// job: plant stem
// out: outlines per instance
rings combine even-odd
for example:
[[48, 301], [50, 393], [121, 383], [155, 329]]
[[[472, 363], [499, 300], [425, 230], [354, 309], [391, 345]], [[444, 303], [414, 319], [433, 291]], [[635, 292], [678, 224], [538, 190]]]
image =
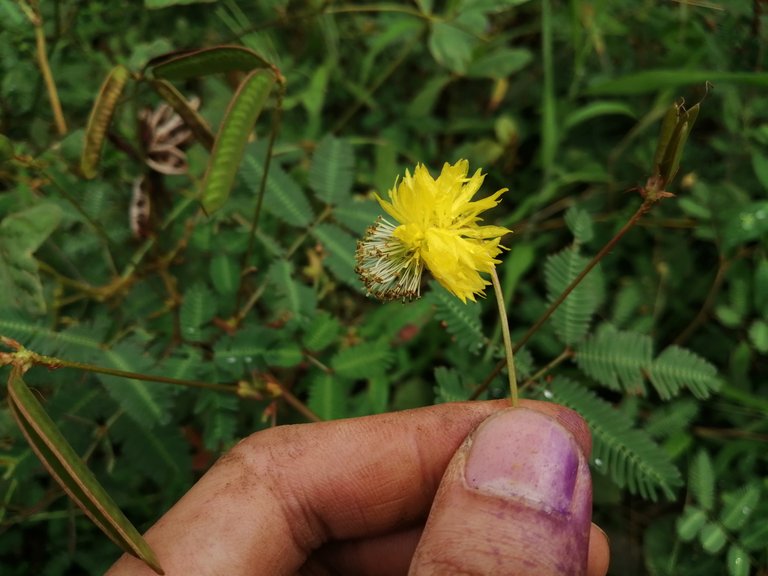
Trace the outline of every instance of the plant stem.
[[491, 277], [498, 306], [505, 350], [505, 357], [511, 396], [510, 399], [512, 407], [518, 406], [518, 392], [516, 374], [514, 362], [514, 353], [511, 340], [508, 321], [504, 301], [504, 296], [496, 270], [492, 267], [491, 272]]
[[[589, 273], [615, 246], [621, 239], [640, 219], [657, 202], [664, 196], [659, 196], [653, 193], [648, 194], [644, 191], [645, 199], [638, 209], [614, 236], [603, 247], [565, 289], [550, 305], [542, 315], [515, 344], [514, 351], [518, 351], [541, 327]], [[477, 389], [471, 394], [470, 399], [475, 399], [488, 388], [489, 384], [498, 374], [504, 366], [504, 361], [500, 361], [489, 375]]]
[[44, 365], [51, 369], [66, 368], [72, 368], [94, 373], [104, 374], [131, 379], [145, 381], [158, 382], [175, 385], [196, 388], [200, 388], [240, 395], [238, 387], [199, 381], [178, 379], [159, 375], [148, 375], [104, 367], [78, 362], [66, 360], [34, 353], [32, 363]]
[[51, 72], [46, 50], [45, 32], [43, 26], [42, 19], [38, 15], [33, 22], [35, 31], [37, 58], [38, 62], [48, 94], [52, 109], [57, 130], [60, 136], [66, 135], [67, 131], [67, 127], [59, 99], [56, 85]]

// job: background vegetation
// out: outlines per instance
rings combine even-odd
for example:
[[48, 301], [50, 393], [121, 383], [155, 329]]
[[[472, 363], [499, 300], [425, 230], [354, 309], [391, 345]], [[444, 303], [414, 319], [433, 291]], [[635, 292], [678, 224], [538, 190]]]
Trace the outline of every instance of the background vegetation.
[[[423, 161], [436, 174], [443, 162], [465, 158], [488, 173], [484, 192], [510, 188], [492, 222], [514, 228], [500, 272], [515, 341], [527, 340], [516, 356], [525, 396], [550, 399], [577, 408], [594, 431], [595, 518], [612, 538], [613, 574], [768, 574], [767, 472], [768, 408], [768, 74], [764, 74], [768, 13], [763, 1], [559, 0], [475, 0], [381, 4], [268, 1], [195, 3], [156, 0], [112, 6], [106, 2], [0, 0], [0, 289], [0, 333], [34, 351], [72, 362], [212, 384], [208, 389], [132, 379], [86, 369], [33, 367], [23, 376], [56, 424], [132, 522], [144, 530], [227, 448], [244, 435], [275, 424], [352, 416], [507, 393], [504, 376], [490, 377], [502, 353], [494, 298], [465, 306], [431, 282], [419, 302], [381, 304], [365, 298], [354, 272], [355, 242], [379, 213], [371, 191], [386, 192], [405, 169]], [[284, 94], [275, 84], [248, 143], [229, 197], [219, 210], [202, 211], [199, 196], [209, 158], [210, 134], [170, 127], [171, 111], [155, 111], [162, 101], [153, 83], [153, 59], [174, 50], [216, 47], [223, 44], [247, 46], [286, 78]], [[10, 412], [0, 410], [0, 570], [4, 574], [100, 574], [120, 553], [43, 470]], [[704, 97], [706, 80], [715, 86], [703, 102], [669, 197], [644, 216], [540, 329], [527, 334], [546, 307], [642, 204], [638, 190], [651, 174], [661, 117], [682, 96], [690, 106]], [[199, 98], [199, 113], [215, 134], [244, 73], [233, 71], [173, 81], [184, 98]], [[100, 161], [82, 162], [87, 120], [103, 80], [117, 64], [127, 69]], [[266, 189], [257, 229], [253, 221], [265, 170]], [[152, 209], [136, 203], [139, 176]], [[280, 128], [271, 152], [269, 134], [275, 125]]]

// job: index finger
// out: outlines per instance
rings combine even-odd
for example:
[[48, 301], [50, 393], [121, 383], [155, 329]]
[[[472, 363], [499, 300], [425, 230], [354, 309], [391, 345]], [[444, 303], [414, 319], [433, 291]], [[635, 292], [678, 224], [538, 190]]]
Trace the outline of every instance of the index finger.
[[[401, 412], [340, 421], [280, 427], [251, 435], [222, 458], [148, 533], [146, 538], [157, 554], [167, 574], [292, 574], [298, 570], [311, 552], [327, 541], [383, 534], [425, 518], [449, 461], [466, 436], [491, 413], [510, 407], [507, 401], [444, 404]], [[524, 400], [521, 404], [552, 416], [572, 433], [587, 456], [591, 446], [588, 428], [576, 413], [557, 405]], [[111, 570], [108, 575], [153, 573], [136, 559], [125, 556]]]

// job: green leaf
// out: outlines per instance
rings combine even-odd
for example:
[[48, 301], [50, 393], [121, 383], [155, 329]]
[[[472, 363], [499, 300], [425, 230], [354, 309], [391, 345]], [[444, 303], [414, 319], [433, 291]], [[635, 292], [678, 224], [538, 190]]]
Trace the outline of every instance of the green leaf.
[[441, 366], [434, 369], [435, 387], [435, 403], [454, 402], [466, 401], [471, 391], [467, 389], [460, 373], [456, 370]]
[[755, 320], [749, 328], [749, 337], [752, 344], [757, 351], [762, 354], [768, 354], [768, 323], [764, 320]]
[[566, 378], [557, 376], [543, 393], [545, 398], [576, 410], [589, 425], [593, 438], [593, 464], [598, 471], [608, 474], [619, 487], [627, 487], [631, 493], [638, 493], [645, 498], [656, 500], [659, 490], [670, 500], [674, 498], [673, 489], [682, 484], [680, 473], [672, 463], [669, 456], [642, 430], [632, 428], [631, 422], [609, 404], [584, 387]]
[[566, 212], [564, 218], [566, 224], [577, 242], [581, 244], [589, 242], [593, 237], [592, 219], [590, 213], [573, 204]]
[[[604, 300], [604, 287], [602, 273], [597, 265], [568, 296], [551, 317], [557, 335], [564, 344], [571, 346], [577, 344], [587, 333], [593, 316]], [[589, 263], [589, 259], [579, 254], [576, 248], [571, 247], [548, 257], [544, 269], [548, 298], [550, 302], [555, 300]]]
[[624, 102], [618, 101], [593, 101], [575, 110], [566, 116], [563, 122], [564, 129], [568, 131], [583, 123], [599, 117], [610, 115], [621, 115], [636, 118], [636, 114], [631, 106]]
[[88, 179], [94, 178], [97, 173], [97, 168], [106, 134], [119, 99], [127, 81], [130, 77], [130, 72], [122, 64], [113, 68], [107, 76], [102, 85], [92, 108], [87, 124], [80, 166], [83, 176]]
[[233, 335], [223, 338], [217, 342], [214, 348], [214, 361], [216, 366], [232, 377], [237, 378], [242, 377], [243, 373], [253, 371], [257, 366], [257, 361], [261, 360], [268, 347], [272, 345], [275, 339], [275, 331], [259, 326], [249, 326]]
[[681, 68], [672, 70], [648, 70], [605, 81], [594, 81], [587, 90], [587, 94], [594, 95], [627, 95], [640, 94], [689, 85], [703, 85], [707, 82], [718, 84], [739, 84], [765, 88], [768, 87], [768, 73], [734, 72], [695, 70]]
[[343, 418], [348, 416], [348, 407], [351, 388], [351, 382], [327, 373], [320, 373], [309, 381], [309, 394], [308, 407], [323, 420], [331, 420]]
[[230, 296], [234, 295], [238, 288], [240, 279], [240, 268], [232, 257], [223, 253], [217, 253], [212, 257], [209, 268], [210, 278], [215, 290], [219, 295], [226, 296]]
[[271, 347], [263, 353], [264, 360], [268, 366], [277, 367], [292, 367], [301, 363], [304, 357], [301, 347], [295, 342], [282, 340]]
[[331, 366], [336, 374], [342, 377], [353, 379], [365, 379], [374, 374], [383, 374], [390, 365], [393, 358], [387, 342], [380, 341], [360, 344], [339, 351], [331, 360]]
[[341, 331], [341, 325], [339, 321], [336, 317], [325, 311], [318, 311], [312, 318], [310, 323], [305, 332], [303, 342], [306, 349], [315, 352], [322, 351], [336, 341]]
[[710, 522], [703, 526], [699, 534], [702, 547], [706, 552], [713, 555], [720, 552], [727, 542], [727, 535], [720, 525]]
[[292, 318], [304, 319], [312, 316], [317, 304], [317, 297], [314, 289], [301, 283], [295, 279], [293, 265], [286, 260], [278, 259], [271, 265], [267, 274], [270, 286], [274, 288], [274, 294], [280, 297], [271, 303], [277, 309], [281, 309], [288, 312]]
[[533, 61], [533, 55], [530, 50], [523, 48], [514, 48], [500, 47], [471, 61], [467, 68], [466, 73], [467, 77], [480, 78], [501, 79], [506, 78], [528, 66]]
[[585, 340], [577, 349], [576, 362], [585, 374], [593, 378], [598, 382], [614, 390], [622, 390], [636, 393], [645, 391], [644, 372], [652, 363], [652, 342], [649, 336], [633, 332], [618, 331], [608, 323], [600, 325], [595, 334]]
[[212, 291], [199, 280], [185, 291], [179, 313], [179, 318], [181, 331], [181, 335], [185, 340], [198, 341], [202, 340], [204, 336], [202, 329], [203, 325], [209, 322], [215, 314], [217, 309], [217, 304]]
[[682, 388], [688, 388], [699, 399], [707, 398], [720, 387], [720, 382], [717, 377], [717, 370], [711, 363], [688, 350], [672, 345], [665, 349], [653, 362], [649, 371], [649, 378], [662, 399], [668, 399], [678, 394]]
[[236, 397], [209, 390], [199, 391], [196, 401], [194, 411], [203, 420], [203, 443], [208, 450], [219, 451], [231, 445], [236, 439], [237, 416], [239, 409], [239, 401]]
[[756, 263], [754, 277], [754, 284], [753, 293], [755, 310], [762, 311], [763, 319], [768, 320], [768, 257], [764, 256]]
[[[264, 202], [264, 208], [282, 221], [290, 225], [301, 228], [308, 227], [315, 218], [314, 213], [303, 191], [293, 179], [277, 163], [271, 162], [266, 185], [266, 194]], [[262, 142], [250, 147], [243, 163], [243, 177], [249, 189], [256, 191], [260, 189], [264, 166], [264, 159], [266, 152], [266, 143]]]
[[720, 518], [722, 525], [727, 529], [733, 531], [740, 530], [755, 511], [760, 499], [761, 493], [761, 486], [757, 483], [751, 483], [739, 490], [730, 493], [723, 497], [724, 503], [721, 511]]
[[13, 142], [9, 138], [2, 134], [0, 134], [0, 165], [1, 165], [9, 160], [14, 157], [15, 151]]
[[749, 576], [751, 569], [751, 562], [749, 556], [743, 548], [737, 544], [731, 544], [728, 550], [726, 558], [729, 576]]
[[325, 223], [321, 223], [312, 229], [312, 235], [322, 246], [326, 255], [324, 262], [336, 278], [358, 291], [362, 291], [362, 284], [355, 271], [356, 262], [355, 257], [356, 239], [336, 225]]
[[435, 281], [430, 281], [430, 293], [424, 298], [436, 307], [436, 318], [444, 323], [448, 332], [460, 346], [473, 353], [477, 353], [481, 347], [486, 344], [486, 339], [483, 333], [480, 319], [481, 303], [467, 301], [463, 303]]
[[723, 228], [722, 235], [724, 245], [729, 249], [737, 247], [750, 242], [768, 237], [768, 200], [759, 200], [732, 210], [726, 211], [723, 215]]
[[[166, 424], [170, 421], [174, 389], [171, 385], [155, 382], [132, 379], [104, 374], [98, 374], [97, 377], [108, 392], [129, 416], [147, 429]], [[119, 370], [140, 373], [149, 373], [152, 367], [150, 358], [144, 354], [138, 343], [127, 339], [114, 347], [103, 351], [101, 357], [106, 360], [110, 366]]]
[[686, 506], [682, 514], [677, 518], [676, 525], [677, 534], [683, 542], [690, 542], [695, 538], [707, 520], [707, 514], [702, 510], [694, 506]]
[[693, 496], [702, 508], [706, 511], [712, 511], [714, 507], [715, 489], [715, 475], [712, 462], [707, 452], [702, 449], [698, 451], [691, 464], [689, 471], [689, 479], [688, 486]]
[[274, 75], [270, 71], [256, 70], [248, 75], [242, 82], [232, 99], [218, 132], [201, 191], [201, 201], [205, 211], [210, 215], [223, 206], [228, 198], [250, 134], [260, 113], [264, 106], [275, 81]]
[[320, 199], [331, 205], [337, 205], [350, 196], [354, 179], [354, 167], [355, 163], [353, 146], [346, 140], [328, 134], [319, 143], [312, 160], [309, 175], [309, 181], [310, 185]]
[[144, 0], [144, 4], [147, 9], [160, 9], [180, 5], [185, 5], [201, 3], [212, 3], [218, 0]]
[[667, 438], [675, 434], [683, 433], [689, 434], [690, 425], [699, 413], [699, 403], [690, 398], [683, 398], [672, 402], [668, 402], [660, 406], [656, 406], [653, 412], [649, 417], [645, 424], [644, 428], [653, 438]]
[[380, 206], [375, 202], [355, 198], [348, 200], [334, 209], [333, 213], [334, 217], [337, 222], [361, 237], [369, 227], [373, 225], [376, 220], [382, 213]]
[[120, 442], [121, 456], [127, 462], [135, 462], [137, 472], [140, 471], [160, 485], [172, 484], [184, 488], [192, 480], [190, 443], [184, 437], [179, 426], [170, 425], [149, 430], [126, 418], [121, 418], [110, 430], [112, 439]]
[[0, 291], [3, 295], [4, 305], [38, 315], [45, 312], [46, 304], [37, 263], [32, 255], [58, 226], [61, 218], [61, 211], [56, 205], [49, 203], [42, 203], [22, 211], [10, 214], [0, 221]]
[[164, 573], [153, 551], [135, 528], [125, 516], [83, 461], [65, 439], [15, 368], [11, 373], [8, 383], [8, 391], [11, 412], [33, 450], [55, 480], [101, 531], [125, 551], [142, 560], [158, 574]]
[[186, 80], [191, 78], [213, 74], [221, 74], [231, 72], [250, 72], [256, 69], [270, 67], [269, 63], [263, 58], [247, 47], [234, 46], [224, 46], [167, 54], [154, 58], [147, 64], [147, 68], [155, 78], [170, 80]]
[[472, 56], [472, 51], [478, 42], [478, 37], [474, 34], [482, 34], [486, 25], [486, 19], [481, 11], [466, 11], [449, 21], [437, 20], [433, 22], [428, 42], [429, 50], [436, 61], [441, 65], [456, 73], [461, 74], [465, 73]]

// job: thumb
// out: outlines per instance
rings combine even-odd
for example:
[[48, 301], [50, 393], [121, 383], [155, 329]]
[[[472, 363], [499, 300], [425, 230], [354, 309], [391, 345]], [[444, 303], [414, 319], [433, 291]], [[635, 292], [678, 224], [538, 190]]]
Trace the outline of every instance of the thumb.
[[441, 574], [492, 575], [511, 574], [546, 576], [586, 574], [591, 520], [591, 481], [587, 461], [574, 436], [556, 420], [537, 411], [523, 408], [513, 408], [497, 414], [484, 421], [456, 452], [444, 475], [411, 565], [410, 575]]

